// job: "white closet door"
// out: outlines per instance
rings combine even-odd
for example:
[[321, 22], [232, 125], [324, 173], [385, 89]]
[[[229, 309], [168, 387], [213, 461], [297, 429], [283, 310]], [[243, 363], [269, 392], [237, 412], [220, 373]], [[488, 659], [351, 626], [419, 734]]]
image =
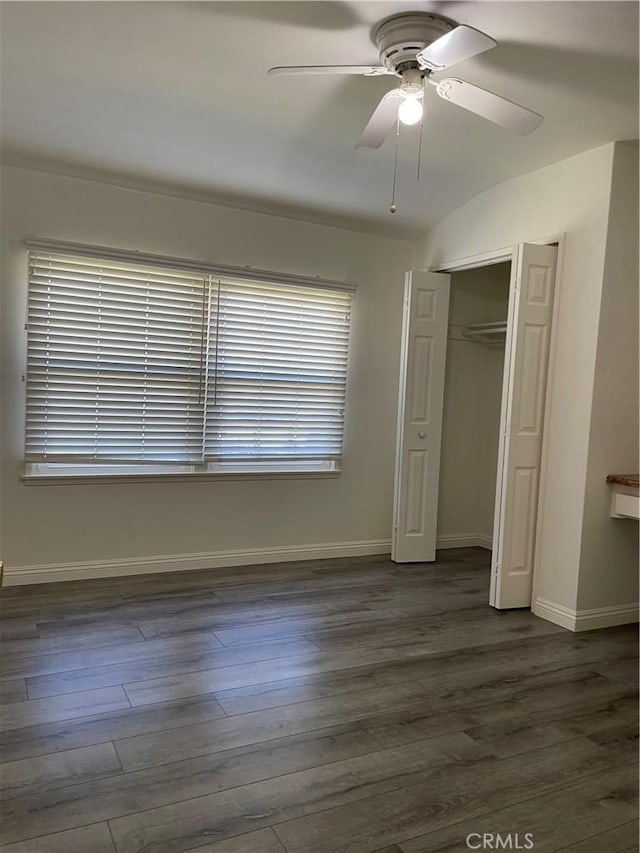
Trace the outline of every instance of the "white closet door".
[[532, 581], [545, 397], [557, 254], [557, 247], [521, 243], [516, 250], [513, 264], [505, 358], [500, 445], [498, 470], [490, 600], [493, 606], [503, 609], [530, 606]]
[[434, 561], [435, 553], [440, 455], [450, 281], [449, 275], [414, 271], [406, 274], [397, 440], [392, 559], [397, 562]]

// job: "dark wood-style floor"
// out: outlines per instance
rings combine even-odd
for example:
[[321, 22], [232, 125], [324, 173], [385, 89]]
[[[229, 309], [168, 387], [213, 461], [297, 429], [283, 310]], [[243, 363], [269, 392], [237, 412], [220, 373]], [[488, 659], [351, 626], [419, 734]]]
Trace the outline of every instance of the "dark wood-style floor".
[[574, 635], [523, 611], [497, 612], [486, 605], [489, 581], [488, 552], [477, 549], [441, 552], [437, 564], [398, 566], [383, 558], [362, 558], [9, 588], [2, 591], [3, 634], [1, 740], [4, 765], [1, 780], [3, 853], [285, 853], [428, 853], [466, 851], [469, 833], [513, 833], [518, 833], [521, 850], [531, 832], [535, 853], [620, 853], [637, 850], [637, 633], [634, 625]]

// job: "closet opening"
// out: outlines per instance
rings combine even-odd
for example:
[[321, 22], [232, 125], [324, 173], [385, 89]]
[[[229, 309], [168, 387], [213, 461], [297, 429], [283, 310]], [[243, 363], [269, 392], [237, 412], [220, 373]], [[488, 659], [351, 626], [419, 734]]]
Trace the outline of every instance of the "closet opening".
[[[511, 270], [511, 261], [451, 273], [444, 391], [437, 522], [437, 548], [482, 547], [491, 552], [493, 546], [500, 429]], [[491, 554], [487, 552], [487, 566], [491, 561]]]

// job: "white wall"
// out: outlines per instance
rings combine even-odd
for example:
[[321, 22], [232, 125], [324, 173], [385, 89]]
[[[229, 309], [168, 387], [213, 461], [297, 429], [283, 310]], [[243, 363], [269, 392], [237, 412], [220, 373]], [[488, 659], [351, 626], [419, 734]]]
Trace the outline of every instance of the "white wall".
[[492, 539], [504, 352], [504, 347], [462, 340], [462, 325], [486, 322], [507, 321], [510, 264], [500, 264], [451, 274], [450, 326], [451, 332], [447, 345], [447, 355], [438, 512], [438, 536], [441, 541], [459, 537], [483, 537], [488, 545]]
[[564, 232], [566, 236], [557, 296], [559, 300], [556, 324], [552, 334], [552, 355], [549, 392], [550, 409], [545, 437], [546, 474], [541, 490], [535, 595], [574, 611], [577, 605], [579, 572], [581, 563], [584, 503], [592, 403], [614, 147], [612, 143], [505, 183], [487, 191], [441, 221], [416, 246], [414, 263], [419, 267], [439, 267], [449, 261]]
[[[411, 244], [362, 234], [23, 169], [4, 168], [2, 178], [3, 229], [2, 276], [2, 557], [7, 568], [25, 566], [315, 544], [390, 539], [399, 341], [402, 309], [403, 272], [410, 264]], [[26, 282], [26, 256], [22, 241], [29, 235], [110, 246], [357, 282], [359, 288], [354, 305], [347, 406], [344, 471], [338, 478], [243, 481], [152, 482], [123, 484], [24, 486], [20, 478], [23, 465], [24, 387], [19, 378], [23, 367]]]
[[630, 603], [638, 600], [638, 522], [631, 520], [612, 519], [609, 514], [610, 488], [604, 481], [608, 473], [637, 473], [640, 467], [638, 449], [639, 436], [638, 409], [638, 143], [622, 143], [616, 145], [597, 348], [582, 540], [582, 556], [578, 595], [578, 610]]

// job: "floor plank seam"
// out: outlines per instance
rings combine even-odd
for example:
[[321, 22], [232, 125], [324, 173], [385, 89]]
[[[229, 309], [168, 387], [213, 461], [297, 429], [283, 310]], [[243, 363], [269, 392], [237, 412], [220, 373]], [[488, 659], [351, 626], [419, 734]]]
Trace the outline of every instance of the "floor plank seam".
[[111, 839], [111, 843], [113, 847], [113, 853], [118, 853], [116, 843], [115, 841], [109, 819], [105, 821], [108, 832]]
[[277, 831], [277, 824], [275, 825], [271, 825], [270, 828], [276, 837], [280, 845], [286, 853], [290, 853], [289, 848], [287, 847]]

